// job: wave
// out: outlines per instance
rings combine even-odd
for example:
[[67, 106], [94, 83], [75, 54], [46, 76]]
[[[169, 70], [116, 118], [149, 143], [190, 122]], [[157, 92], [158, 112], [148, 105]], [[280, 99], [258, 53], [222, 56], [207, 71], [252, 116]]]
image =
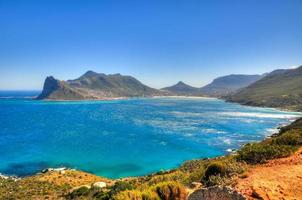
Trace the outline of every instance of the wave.
[[237, 117], [247, 117], [264, 118], [268, 118], [285, 119], [291, 119], [296, 118], [302, 116], [301, 114], [287, 114], [271, 113], [247, 112], [221, 112], [220, 115], [232, 116]]

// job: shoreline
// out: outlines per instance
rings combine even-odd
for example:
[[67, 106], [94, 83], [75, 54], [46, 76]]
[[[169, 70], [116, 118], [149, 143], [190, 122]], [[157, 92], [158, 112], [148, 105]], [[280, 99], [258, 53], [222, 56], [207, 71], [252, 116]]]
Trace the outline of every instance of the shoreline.
[[98, 101], [106, 101], [123, 100], [141, 99], [155, 99], [166, 98], [183, 99], [215, 99], [220, 100], [219, 98], [213, 97], [192, 96], [175, 96], [171, 95], [173, 96], [157, 96], [133, 97], [111, 97], [105, 98], [87, 99], [66, 99], [43, 99], [39, 100], [34, 98], [31, 99], [33, 100], [55, 102], [61, 102], [59, 101], [66, 102], [73, 102]]
[[[263, 138], [258, 141], [253, 142], [260, 142], [268, 138], [270, 138], [279, 133], [282, 128], [289, 125], [298, 119], [302, 117], [302, 112], [292, 111], [284, 111], [279, 108], [263, 107], [247, 105], [242, 104], [235, 102], [230, 102], [225, 100], [225, 99], [213, 97], [185, 96], [153, 96], [151, 97], [124, 97], [105, 99], [78, 100], [39, 100], [37, 101], [62, 102], [74, 102], [97, 101], [95, 102], [104, 101], [124, 100], [139, 99], [157, 99], [163, 98], [163, 99], [167, 98], [182, 99], [212, 99], [219, 100], [223, 101], [227, 103], [236, 104], [253, 108], [265, 108], [285, 112], [292, 112], [301, 114], [301, 116], [298, 116], [290, 118], [285, 118], [285, 122], [274, 127], [268, 128], [275, 131], [267, 131], [268, 134], [264, 135]], [[104, 177], [113, 180], [121, 180], [129, 178], [136, 178], [148, 176], [155, 174], [160, 172], [162, 170], [151, 172], [147, 174], [135, 176], [127, 176], [119, 178], [111, 178], [104, 176], [98, 175], [94, 173], [86, 171], [76, 168], [70, 168], [63, 166], [57, 167], [53, 167], [49, 166], [49, 167], [40, 170], [31, 174], [23, 176], [17, 176], [13, 174], [12, 175], [4, 174], [0, 172], [0, 178], [3, 177], [20, 179], [33, 176], [40, 173], [44, 173], [42, 172], [49, 169], [55, 169], [66, 168], [74, 170], [77, 170], [93, 174], [100, 177]], [[237, 148], [225, 149], [223, 154], [219, 156], [205, 158], [208, 159], [213, 159], [226, 156], [235, 152], [247, 143], [244, 143]], [[199, 159], [205, 159], [200, 157], [195, 159], [189, 159], [184, 161], [178, 165], [170, 169], [164, 170], [164, 172], [171, 171], [179, 168], [183, 163], [194, 160]], [[20, 98], [23, 99], [29, 99], [27, 98]], [[36, 100], [35, 98], [31, 100]]]
[[29, 100], [27, 99], [45, 102], [86, 102], [84, 101], [90, 102], [94, 101], [98, 102], [105, 101], [124, 100], [141, 99], [158, 99], [162, 98], [163, 99], [167, 98], [180, 99], [207, 99], [220, 100], [225, 102], [228, 103], [236, 104], [253, 108], [258, 108], [271, 109], [284, 112], [293, 112], [302, 113], [302, 111], [279, 107], [275, 107], [259, 106], [241, 103], [240, 102], [230, 101], [227, 99], [221, 97], [201, 96], [196, 96], [176, 95], [164, 95], [160, 96], [151, 96], [123, 97], [109, 97], [90, 99], [37, 99], [37, 96], [19, 97], [10, 96], [8, 97], [0, 97], [0, 99], [24, 99]]

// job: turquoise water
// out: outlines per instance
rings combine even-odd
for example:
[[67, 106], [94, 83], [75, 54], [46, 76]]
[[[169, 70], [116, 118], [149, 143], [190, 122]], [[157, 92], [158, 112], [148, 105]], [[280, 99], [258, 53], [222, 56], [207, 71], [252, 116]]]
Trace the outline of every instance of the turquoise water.
[[153, 99], [139, 99], [106, 101], [56, 102], [38, 101], [26, 99], [0, 99], [0, 172], [4, 174], [24, 176], [34, 173], [48, 167], [56, 167], [65, 166], [83, 170], [111, 178], [143, 175], [163, 169], [169, 169], [177, 167], [183, 162], [190, 159], [212, 157], [226, 154], [231, 149], [238, 148], [242, 144], [252, 141], [257, 141], [272, 133], [274, 127], [290, 122], [298, 113], [282, 112], [273, 109], [255, 108], [228, 103], [214, 99], [207, 99], [155, 98]]

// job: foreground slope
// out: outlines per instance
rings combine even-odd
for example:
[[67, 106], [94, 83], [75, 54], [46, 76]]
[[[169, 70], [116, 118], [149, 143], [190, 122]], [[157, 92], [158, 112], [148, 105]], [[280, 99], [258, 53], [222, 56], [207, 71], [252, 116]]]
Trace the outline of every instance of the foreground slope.
[[301, 111], [302, 109], [302, 66], [295, 69], [281, 70], [277, 70], [270, 73], [266, 76], [258, 81], [245, 88], [233, 95], [228, 96], [227, 100], [247, 105], [256, 106], [274, 107], [279, 108]]
[[302, 181], [302, 147], [300, 150], [294, 154], [288, 157], [272, 160], [264, 164], [251, 167], [246, 174], [247, 177], [243, 179], [239, 179], [235, 187], [237, 191], [243, 194], [249, 199], [255, 199], [255, 198], [267, 200], [272, 199], [302, 199], [302, 189], [301, 185]]
[[239, 89], [243, 88], [255, 82], [263, 77], [263, 75], [249, 75], [233, 74], [231, 75], [230, 75], [219, 77], [215, 79], [209, 84], [201, 88], [200, 91], [204, 94], [211, 96], [214, 96], [219, 97], [234, 93], [235, 92]]
[[68, 100], [98, 99], [114, 98], [125, 97], [140, 97], [149, 96], [164, 95], [165, 93], [161, 91], [151, 88], [143, 84], [136, 79], [130, 76], [124, 76], [120, 74], [111, 74], [107, 75], [102, 73], [97, 73], [92, 71], [88, 71], [83, 75], [75, 80], [61, 81], [56, 79], [52, 77], [47, 77], [45, 81], [42, 93], [38, 97], [38, 99]]
[[175, 95], [192, 96], [200, 96], [201, 94], [200, 89], [195, 87], [193, 87], [181, 81], [178, 82], [178, 83], [172, 86], [163, 88], [161, 90], [170, 92], [171, 94]]

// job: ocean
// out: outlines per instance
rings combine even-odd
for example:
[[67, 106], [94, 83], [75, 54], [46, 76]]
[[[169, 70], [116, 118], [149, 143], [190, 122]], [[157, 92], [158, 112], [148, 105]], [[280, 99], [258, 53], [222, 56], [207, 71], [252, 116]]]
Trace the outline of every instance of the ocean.
[[224, 155], [246, 143], [250, 142], [259, 141], [275, 132], [277, 127], [288, 123], [302, 114], [298, 113], [279, 111], [275, 109], [250, 107], [226, 102], [222, 100], [207, 98], [143, 98], [105, 101], [40, 101], [29, 99], [30, 95], [35, 96], [38, 92], [33, 92], [22, 94], [17, 91], [9, 93], [0, 92], [0, 173], [8, 175], [27, 176], [49, 167], [68, 167], [86, 171], [94, 174], [111, 178], [118, 178], [130, 176], [139, 176], [162, 170], [172, 169], [181, 165], [184, 161], [192, 159], [207, 158]]

